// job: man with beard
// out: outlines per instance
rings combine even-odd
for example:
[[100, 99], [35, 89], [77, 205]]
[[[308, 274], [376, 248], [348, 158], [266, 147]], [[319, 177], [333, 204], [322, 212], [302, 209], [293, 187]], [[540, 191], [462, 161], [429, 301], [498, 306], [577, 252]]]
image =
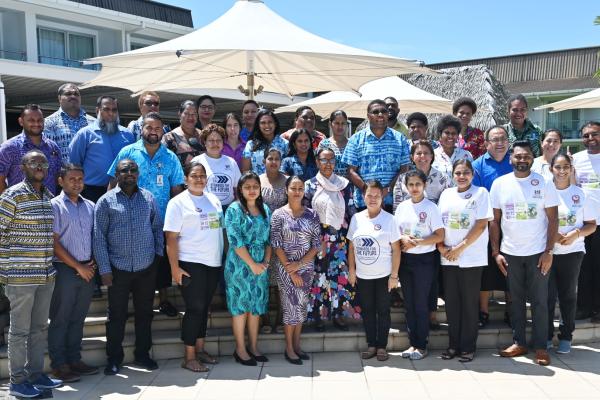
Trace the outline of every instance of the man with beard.
[[94, 118], [86, 114], [85, 110], [81, 109], [81, 96], [78, 87], [73, 83], [65, 83], [58, 88], [58, 99], [60, 107], [57, 111], [45, 119], [44, 131], [48, 138], [56, 142], [60, 149], [62, 157], [63, 164], [69, 163], [69, 150], [68, 146], [73, 138], [80, 129], [94, 122]]
[[[586, 253], [583, 260], [579, 277], [578, 287], [577, 310], [576, 319], [583, 319], [592, 317], [591, 321], [596, 323], [600, 322], [600, 229], [597, 229], [593, 234], [585, 237], [585, 245]], [[575, 169], [577, 183], [584, 191], [587, 197], [593, 200], [596, 205], [596, 210], [600, 210], [600, 121], [593, 121], [585, 124], [581, 129], [581, 133], [583, 144], [586, 149], [577, 153], [573, 157], [573, 165]], [[600, 221], [600, 214], [595, 221]]]
[[558, 230], [558, 194], [552, 181], [546, 182], [541, 175], [531, 171], [534, 157], [531, 145], [528, 141], [515, 141], [510, 161], [514, 172], [497, 178], [492, 185], [490, 195], [495, 219], [490, 224], [490, 239], [493, 256], [499, 269], [508, 279], [512, 300], [510, 308], [513, 331], [513, 344], [499, 353], [504, 357], [516, 357], [527, 353], [526, 328], [526, 301], [530, 300], [533, 324], [532, 333], [532, 344], [535, 351], [535, 362], [541, 365], [549, 365], [550, 358], [546, 348], [548, 323], [547, 299], [548, 293], [548, 273], [552, 263], [554, 246]]
[[23, 129], [20, 134], [3, 143], [0, 149], [0, 194], [7, 188], [23, 181], [24, 177], [21, 160], [26, 153], [33, 150], [38, 150], [45, 155], [49, 166], [44, 181], [44, 185], [53, 195], [57, 194], [57, 181], [62, 163], [60, 150], [56, 143], [48, 138], [43, 132], [44, 128], [44, 117], [41, 108], [35, 104], [28, 104], [22, 110], [18, 120], [19, 123]]
[[[118, 373], [124, 358], [124, 354], [122, 345], [128, 313], [129, 294], [132, 294], [134, 307], [135, 337], [134, 363], [147, 369], [153, 370], [159, 367], [149, 354], [152, 343], [151, 327], [153, 316], [152, 307], [157, 266], [160, 258], [163, 254], [164, 239], [162, 229], [163, 224], [154, 198], [150, 192], [138, 187], [139, 168], [134, 160], [124, 159], [117, 164], [116, 171], [117, 186], [99, 199], [95, 207], [93, 252], [104, 284], [108, 287], [108, 319], [106, 323], [106, 350], [108, 362], [104, 370], [105, 375], [114, 375]], [[162, 132], [162, 124], [157, 127]]]
[[[139, 168], [138, 186], [152, 193], [156, 201], [160, 217], [164, 220], [167, 204], [171, 198], [183, 191], [184, 177], [183, 170], [176, 155], [162, 144], [163, 129], [163, 123], [159, 114], [151, 112], [144, 117], [142, 129], [141, 140], [125, 147], [121, 150], [108, 170], [108, 175], [116, 178], [116, 168], [120, 160], [129, 159], [135, 161]], [[159, 310], [166, 315], [173, 317], [177, 315], [177, 310], [168, 300], [166, 288], [171, 285], [171, 272], [166, 256], [158, 267], [156, 278], [156, 288], [159, 292]], [[115, 180], [111, 179], [111, 188], [116, 184]]]
[[95, 203], [106, 192], [109, 181], [109, 177], [106, 172], [117, 155], [122, 148], [134, 141], [131, 133], [119, 124], [118, 104], [116, 98], [105, 95], [98, 98], [96, 107], [97, 121], [79, 130], [69, 145], [70, 163], [84, 167], [85, 188], [81, 196]]

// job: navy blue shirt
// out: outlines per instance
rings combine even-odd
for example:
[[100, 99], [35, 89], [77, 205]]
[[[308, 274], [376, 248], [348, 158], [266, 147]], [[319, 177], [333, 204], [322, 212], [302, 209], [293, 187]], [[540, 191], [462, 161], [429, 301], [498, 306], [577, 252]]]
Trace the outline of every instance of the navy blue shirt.
[[493, 181], [497, 178], [512, 172], [514, 171], [510, 162], [510, 155], [508, 151], [501, 162], [496, 161], [487, 151], [484, 155], [473, 161], [472, 165], [474, 170], [474, 176], [472, 184], [477, 186], [484, 187], [489, 191], [490, 191]]

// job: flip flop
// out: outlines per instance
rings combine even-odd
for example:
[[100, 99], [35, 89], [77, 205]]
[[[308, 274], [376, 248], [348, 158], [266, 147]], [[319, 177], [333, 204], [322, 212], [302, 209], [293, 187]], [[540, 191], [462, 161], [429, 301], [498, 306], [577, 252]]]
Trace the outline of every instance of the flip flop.
[[475, 353], [462, 353], [459, 357], [459, 362], [460, 362], [464, 363], [473, 361]]
[[200, 373], [209, 371], [209, 368], [202, 364], [197, 361], [199, 360], [192, 359], [190, 360], [184, 360], [181, 365], [181, 368], [186, 369], [190, 371]]

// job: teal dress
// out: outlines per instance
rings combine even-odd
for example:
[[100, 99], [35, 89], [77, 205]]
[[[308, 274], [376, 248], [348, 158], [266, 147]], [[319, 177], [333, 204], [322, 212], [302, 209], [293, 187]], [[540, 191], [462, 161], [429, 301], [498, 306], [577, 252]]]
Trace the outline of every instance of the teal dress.
[[226, 296], [229, 312], [234, 316], [249, 312], [254, 315], [261, 315], [267, 313], [269, 284], [268, 271], [255, 275], [249, 266], [233, 250], [245, 246], [253, 260], [257, 262], [262, 262], [265, 254], [265, 248], [269, 243], [271, 213], [267, 206], [263, 205], [267, 218], [261, 215], [253, 216], [244, 212], [239, 202], [235, 201], [227, 208], [225, 216], [225, 226], [229, 243], [229, 248], [224, 269], [224, 274], [226, 286]]

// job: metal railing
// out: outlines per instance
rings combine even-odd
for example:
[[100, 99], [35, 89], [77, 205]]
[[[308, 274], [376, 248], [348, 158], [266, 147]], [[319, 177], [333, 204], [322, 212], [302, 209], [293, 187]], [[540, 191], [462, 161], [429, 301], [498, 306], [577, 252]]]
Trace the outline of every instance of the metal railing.
[[82, 61], [80, 60], [67, 59], [56, 57], [38, 55], [38, 62], [44, 64], [55, 65], [75, 68], [79, 68], [91, 70], [100, 70], [100, 64], [84, 65]]
[[0, 49], [0, 58], [12, 60], [22, 61], [26, 61], [27, 59], [27, 54], [25, 51], [13, 50], [8, 50]]

